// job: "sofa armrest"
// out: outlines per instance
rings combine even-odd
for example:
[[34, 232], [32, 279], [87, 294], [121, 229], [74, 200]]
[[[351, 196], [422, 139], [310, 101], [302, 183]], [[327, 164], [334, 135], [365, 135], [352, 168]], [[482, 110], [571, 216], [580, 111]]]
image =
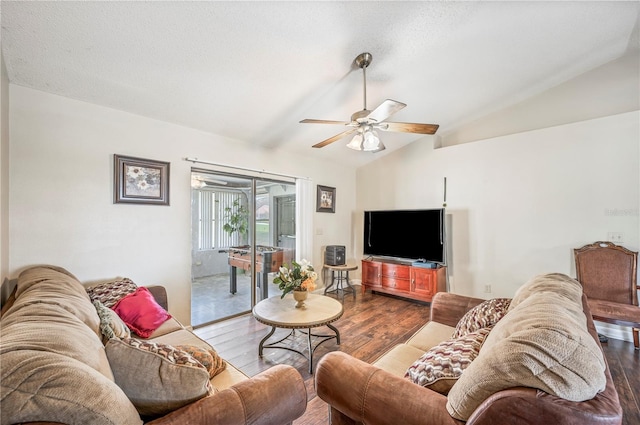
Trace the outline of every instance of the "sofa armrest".
[[151, 421], [147, 425], [181, 425], [185, 424], [198, 425], [218, 424], [239, 425], [280, 425], [290, 423], [305, 412], [307, 403], [306, 387], [300, 373], [293, 367], [286, 365], [277, 365], [249, 379], [243, 381], [213, 395], [206, 397], [179, 409], [161, 418]]
[[157, 303], [167, 311], [168, 311], [168, 299], [167, 295], [166, 288], [162, 286], [157, 285], [155, 286], [147, 286], [147, 288], [151, 293]]
[[391, 374], [375, 366], [366, 363], [341, 352], [329, 352], [321, 359], [317, 366], [315, 380], [318, 396], [332, 407], [332, 416], [338, 413], [350, 419], [335, 418], [332, 423], [364, 423], [374, 425], [384, 425], [465, 424], [449, 416], [446, 407], [446, 396], [415, 384], [403, 378]]
[[455, 327], [464, 314], [471, 309], [486, 300], [478, 298], [469, 297], [446, 292], [437, 292], [432, 299], [430, 314], [430, 321], [433, 321], [450, 326]]

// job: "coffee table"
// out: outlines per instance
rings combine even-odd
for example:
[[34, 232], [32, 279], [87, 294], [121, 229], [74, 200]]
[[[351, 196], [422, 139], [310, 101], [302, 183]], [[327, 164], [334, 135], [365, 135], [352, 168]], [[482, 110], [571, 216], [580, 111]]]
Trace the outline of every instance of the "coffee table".
[[[306, 358], [309, 363], [309, 373], [313, 373], [313, 353], [322, 343], [335, 338], [338, 345], [340, 344], [340, 333], [331, 323], [339, 319], [343, 314], [343, 305], [335, 299], [322, 295], [318, 295], [309, 293], [303, 308], [295, 308], [296, 302], [291, 294], [286, 295], [283, 299], [278, 295], [261, 301], [253, 307], [253, 315], [258, 322], [271, 326], [271, 331], [260, 341], [258, 352], [262, 358], [264, 348], [277, 348], [295, 352]], [[288, 340], [293, 341], [297, 330], [301, 333], [306, 335], [307, 343], [306, 352], [298, 350], [289, 345], [282, 344]], [[266, 344], [265, 343], [275, 332], [277, 328], [291, 329], [290, 333], [285, 337], [277, 341]], [[333, 331], [333, 334], [313, 334], [311, 329], [326, 326]]]

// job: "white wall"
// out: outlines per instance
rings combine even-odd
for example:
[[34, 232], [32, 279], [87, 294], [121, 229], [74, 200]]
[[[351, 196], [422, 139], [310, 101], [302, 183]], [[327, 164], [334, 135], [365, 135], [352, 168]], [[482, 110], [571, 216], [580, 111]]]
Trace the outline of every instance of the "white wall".
[[[357, 170], [357, 206], [354, 216], [354, 239], [361, 254], [362, 211], [369, 209], [400, 208], [436, 208], [442, 206], [443, 178], [447, 177], [447, 212], [452, 221], [450, 271], [451, 292], [485, 298], [513, 295], [516, 289], [535, 274], [558, 271], [575, 277], [572, 249], [599, 240], [606, 240], [608, 232], [623, 232], [625, 247], [637, 251], [639, 247], [639, 170], [640, 111], [627, 113], [434, 150], [432, 139], [426, 138]], [[407, 232], [407, 238], [415, 237], [410, 229], [399, 229]], [[485, 285], [492, 285], [492, 293], [484, 293]]]
[[[323, 230], [323, 235], [315, 237], [313, 264], [322, 264], [321, 251], [323, 245], [337, 243], [351, 233], [350, 220], [355, 208], [355, 170], [329, 162], [322, 162], [311, 157], [300, 157], [281, 152], [251, 148], [241, 142], [167, 123], [18, 86], [11, 85], [10, 176], [10, 274], [14, 277], [26, 266], [45, 263], [63, 266], [73, 273], [84, 283], [120, 276], [129, 277], [141, 285], [163, 284], [168, 288], [170, 312], [185, 324], [190, 323], [191, 217], [190, 208], [190, 172], [192, 164], [181, 159], [187, 157], [301, 176], [310, 177], [315, 184], [337, 187], [337, 214], [314, 214], [316, 228]], [[113, 153], [172, 162], [170, 172], [170, 207], [113, 204]]]
[[0, 284], [2, 279], [8, 276], [9, 268], [9, 84], [7, 72], [2, 54], [0, 53]]

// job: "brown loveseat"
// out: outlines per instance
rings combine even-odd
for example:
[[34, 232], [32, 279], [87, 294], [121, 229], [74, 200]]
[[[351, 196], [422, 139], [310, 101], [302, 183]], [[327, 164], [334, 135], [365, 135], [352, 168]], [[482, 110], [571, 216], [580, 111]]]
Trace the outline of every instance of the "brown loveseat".
[[[277, 425], [289, 423], [303, 414], [306, 408], [306, 390], [301, 375], [291, 366], [277, 365], [251, 379], [230, 364], [209, 380], [210, 375], [198, 362], [196, 367], [167, 365], [167, 361], [156, 353], [151, 353], [151, 361], [146, 357], [128, 372], [129, 353], [146, 355], [141, 351], [126, 351], [118, 366], [129, 384], [136, 379], [156, 374], [163, 388], [155, 392], [167, 391], [167, 400], [159, 405], [160, 410], [174, 405], [182, 387], [193, 386], [192, 377], [203, 377], [206, 394], [186, 403], [180, 399], [181, 406], [159, 416], [141, 416], [138, 409], [115, 382], [116, 368], [113, 357], [108, 357], [101, 335], [100, 318], [84, 287], [66, 270], [49, 265], [29, 268], [20, 274], [14, 294], [4, 306], [0, 325], [0, 424], [39, 423], [130, 425], [146, 423], [155, 425], [176, 424], [270, 424]], [[140, 340], [170, 345], [182, 345], [212, 349], [209, 345], [171, 317], [149, 336]], [[166, 293], [162, 287], [150, 287], [155, 300], [166, 309]], [[157, 404], [157, 394], [145, 394], [146, 388], [138, 388], [138, 401]], [[110, 339], [109, 343], [115, 342], [122, 345], [122, 340]], [[144, 369], [150, 363], [157, 366]], [[176, 375], [183, 380], [176, 383]]]
[[[373, 364], [368, 364], [341, 352], [327, 353], [318, 364], [315, 376], [318, 396], [329, 404], [331, 424], [406, 424], [464, 424], [472, 425], [487, 424], [621, 424], [622, 410], [586, 301], [578, 282], [564, 275], [553, 274], [540, 277], [543, 283], [534, 289], [547, 295], [540, 297], [539, 293], [522, 288], [516, 295], [523, 302], [514, 308], [513, 302], [506, 315], [492, 328], [479, 353], [446, 395], [416, 384], [404, 377], [406, 371], [424, 352], [450, 338], [461, 318], [484, 300], [447, 293], [437, 293], [431, 305], [431, 320], [404, 344], [394, 347]], [[570, 401], [533, 387], [548, 385], [561, 391], [573, 389], [560, 387], [568, 381], [559, 378], [571, 368], [583, 370], [583, 375], [576, 381], [579, 388], [589, 380], [596, 396], [586, 396], [587, 401]], [[528, 337], [518, 343], [528, 351], [532, 346], [536, 353], [528, 352], [525, 357], [514, 351], [502, 356], [495, 348], [504, 340], [524, 334]], [[542, 318], [550, 315], [562, 329], [562, 323], [573, 324], [575, 320], [584, 324], [585, 336], [579, 337], [577, 329], [574, 335], [571, 325], [564, 328], [566, 335], [543, 323]], [[560, 288], [569, 287], [573, 292], [573, 303], [578, 305], [574, 312], [558, 313], [565, 296], [554, 294], [556, 286]], [[556, 350], [563, 353], [555, 362], [543, 348], [546, 337], [539, 337], [538, 332], [556, 333], [556, 340], [549, 352]], [[512, 365], [527, 358], [525, 368], [533, 371], [528, 378], [516, 377]], [[536, 313], [531, 314], [519, 307], [533, 304], [527, 298], [539, 302]], [[466, 418], [453, 408], [469, 402]], [[493, 346], [484, 350], [495, 331]], [[490, 394], [479, 392], [480, 387], [488, 387]], [[535, 384], [540, 376], [546, 381], [541, 384]], [[580, 350], [591, 346], [591, 352]], [[523, 379], [523, 383], [517, 385], [517, 379]]]

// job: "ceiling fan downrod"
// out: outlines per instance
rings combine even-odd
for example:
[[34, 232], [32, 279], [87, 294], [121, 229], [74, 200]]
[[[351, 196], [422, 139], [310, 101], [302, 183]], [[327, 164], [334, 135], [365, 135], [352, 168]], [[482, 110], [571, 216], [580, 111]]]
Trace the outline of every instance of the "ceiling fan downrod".
[[363, 71], [364, 95], [364, 100], [363, 111], [367, 110], [367, 101], [366, 78], [366, 69], [370, 64], [372, 60], [372, 56], [369, 52], [364, 52], [357, 56], [355, 60], [356, 65], [362, 69]]

